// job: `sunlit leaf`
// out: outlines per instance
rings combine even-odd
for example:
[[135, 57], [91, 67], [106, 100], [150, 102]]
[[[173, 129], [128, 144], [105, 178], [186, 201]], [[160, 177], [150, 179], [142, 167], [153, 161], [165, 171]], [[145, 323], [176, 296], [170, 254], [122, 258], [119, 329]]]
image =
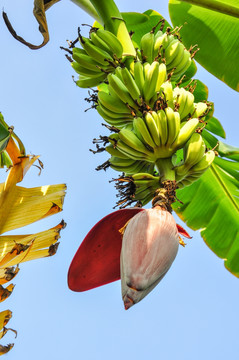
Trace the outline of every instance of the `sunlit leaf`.
[[[233, 0], [209, 2], [209, 7], [215, 5], [213, 9], [206, 8], [197, 1], [197, 5], [189, 4], [187, 1], [169, 0], [169, 9], [171, 20], [174, 26], [183, 26], [180, 32], [184, 44], [188, 47], [195, 44], [199, 46], [200, 50], [194, 58], [211, 73], [235, 90], [239, 92], [239, 69], [238, 65], [239, 51], [239, 23], [238, 19], [239, 9], [239, 2]], [[229, 16], [227, 11], [230, 7], [235, 10]], [[195, 1], [188, 1], [192, 3]]]
[[36, 259], [43, 257], [50, 256], [54, 255], [54, 250], [53, 246], [57, 244], [60, 237], [60, 232], [65, 226], [64, 220], [61, 223], [54, 227], [48, 230], [41, 232], [33, 234], [23, 235], [12, 235], [0, 236], [0, 267], [5, 266], [9, 267], [24, 262]]
[[176, 212], [187, 225], [194, 230], [200, 230], [202, 236], [206, 243], [214, 253], [225, 261], [225, 265], [230, 272], [239, 278], [239, 178], [238, 176], [239, 166], [238, 162], [231, 161], [231, 163], [227, 160], [217, 157], [212, 165], [199, 180], [189, 186], [177, 191], [177, 196], [183, 204], [175, 203], [173, 207]]

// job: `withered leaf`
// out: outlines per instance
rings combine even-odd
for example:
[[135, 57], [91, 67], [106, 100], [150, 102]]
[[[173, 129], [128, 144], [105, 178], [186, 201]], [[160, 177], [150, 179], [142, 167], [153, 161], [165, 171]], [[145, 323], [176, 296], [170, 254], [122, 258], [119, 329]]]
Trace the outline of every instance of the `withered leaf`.
[[1, 345], [0, 346], [0, 355], [3, 355], [7, 353], [13, 348], [14, 344], [9, 344], [5, 346]]
[[4, 271], [4, 275], [1, 277], [0, 278], [0, 285], [2, 285], [10, 281], [16, 276], [19, 271], [20, 270], [18, 266], [14, 267], [15, 266], [11, 267], [6, 267], [5, 269], [1, 269]]
[[39, 30], [43, 37], [43, 42], [39, 45], [34, 45], [24, 40], [21, 36], [17, 35], [16, 31], [15, 31], [10, 22], [6, 13], [3, 11], [2, 15], [6, 25], [8, 29], [14, 38], [25, 45], [34, 50], [38, 49], [46, 45], [49, 40], [49, 35], [45, 11], [49, 9], [49, 8], [60, 0], [34, 0], [34, 6], [33, 13], [39, 25]]
[[3, 302], [5, 300], [11, 295], [14, 288], [14, 286], [15, 285], [11, 284], [9, 286], [5, 288], [1, 285], [0, 286], [0, 302]]

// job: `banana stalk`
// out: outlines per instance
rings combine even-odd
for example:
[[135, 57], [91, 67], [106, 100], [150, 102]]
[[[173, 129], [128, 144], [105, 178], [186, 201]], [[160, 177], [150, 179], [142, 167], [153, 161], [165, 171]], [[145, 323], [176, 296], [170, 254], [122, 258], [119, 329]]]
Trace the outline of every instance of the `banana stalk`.
[[96, 10], [101, 20], [101, 23], [105, 24], [105, 29], [115, 34], [123, 46], [123, 55], [130, 55], [135, 56], [136, 52], [130, 37], [126, 26], [121, 14], [113, 0], [91, 0], [92, 4]]

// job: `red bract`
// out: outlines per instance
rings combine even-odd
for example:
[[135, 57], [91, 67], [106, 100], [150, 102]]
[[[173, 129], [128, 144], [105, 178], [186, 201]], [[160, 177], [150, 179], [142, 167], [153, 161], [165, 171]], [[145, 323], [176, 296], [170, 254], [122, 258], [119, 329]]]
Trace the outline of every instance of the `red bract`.
[[129, 209], [123, 209], [113, 212], [102, 219], [92, 228], [83, 241], [76, 253], [69, 268], [68, 277], [68, 285], [71, 290], [80, 292], [92, 289], [120, 279], [120, 256], [122, 244], [122, 235], [119, 230], [124, 227], [127, 222], [138, 213], [145, 210], [141, 208], [131, 208]]
[[133, 216], [144, 209], [138, 208], [133, 208], [131, 209], [124, 209], [113, 212], [102, 219], [91, 229], [80, 246], [75, 255], [70, 266], [68, 274], [68, 285], [71, 290], [76, 291], [85, 291], [120, 279], [120, 255], [122, 243], [122, 235], [119, 231]]

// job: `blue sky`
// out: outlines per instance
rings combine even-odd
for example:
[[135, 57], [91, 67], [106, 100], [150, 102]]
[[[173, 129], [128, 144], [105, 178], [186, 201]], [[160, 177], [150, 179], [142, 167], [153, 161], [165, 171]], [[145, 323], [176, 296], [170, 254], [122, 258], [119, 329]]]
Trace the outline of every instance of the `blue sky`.
[[[120, 281], [83, 293], [74, 293], [68, 289], [66, 280], [69, 264], [83, 238], [97, 221], [112, 211], [115, 201], [115, 188], [107, 182], [117, 174], [113, 170], [97, 173], [94, 168], [108, 158], [106, 154], [93, 155], [89, 150], [93, 138], [107, 132], [100, 126], [101, 120], [95, 111], [83, 112], [87, 105], [84, 100], [87, 90], [77, 88], [71, 78], [74, 73], [59, 47], [66, 44], [66, 39], [76, 39], [77, 27], [83, 23], [92, 23], [91, 19], [79, 8], [69, 1], [63, 0], [48, 11], [47, 16], [51, 39], [49, 44], [41, 50], [32, 51], [13, 39], [0, 18], [0, 42], [1, 46], [0, 71], [1, 86], [0, 91], [0, 109], [9, 125], [14, 125], [16, 132], [24, 142], [28, 153], [40, 154], [45, 168], [39, 178], [37, 168], [32, 168], [21, 185], [31, 187], [65, 182], [68, 188], [63, 213], [37, 223], [27, 229], [20, 229], [18, 233], [36, 232], [55, 226], [63, 217], [69, 226], [62, 232], [61, 243], [56, 256], [24, 264], [14, 282], [16, 286], [11, 297], [0, 305], [2, 310], [9, 308], [14, 312], [9, 327], [19, 330], [14, 349], [7, 355], [7, 359], [30, 360], [50, 359], [119, 360], [126, 358], [175, 360], [198, 360], [235, 358], [238, 351], [238, 301], [239, 295], [238, 280], [225, 269], [222, 261], [213, 254], [205, 244], [198, 233], [188, 230], [193, 237], [185, 248], [180, 247], [178, 255], [171, 269], [161, 283], [141, 302], [128, 311], [124, 310], [121, 298]], [[238, 146], [238, 94], [199, 67], [197, 77], [209, 86], [209, 99], [215, 103], [215, 115], [224, 125], [227, 135], [227, 143]], [[32, 15], [32, 1], [3, 0], [3, 6], [18, 33], [32, 43], [40, 43], [42, 39], [37, 31], [37, 25]], [[135, 11], [142, 12], [150, 8], [157, 10], [169, 20], [166, 0], [132, 1], [121, 0], [116, 3], [122, 11]], [[7, 334], [1, 342], [5, 344], [13, 341], [13, 334]], [[0, 176], [3, 183], [6, 175], [2, 170]]]

